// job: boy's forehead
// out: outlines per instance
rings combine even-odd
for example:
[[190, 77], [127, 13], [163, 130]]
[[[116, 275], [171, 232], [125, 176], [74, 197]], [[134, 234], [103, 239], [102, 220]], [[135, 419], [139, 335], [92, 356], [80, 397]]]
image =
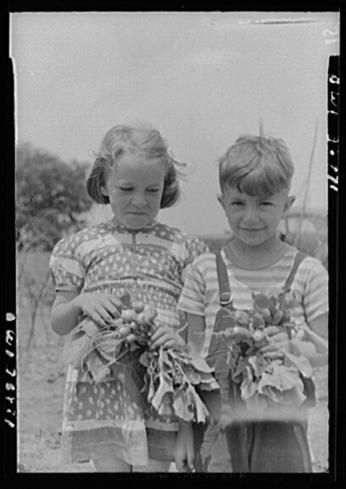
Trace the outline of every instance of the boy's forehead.
[[267, 193], [265, 194], [261, 193], [259, 188], [258, 193], [256, 192], [250, 194], [246, 192], [242, 191], [235, 186], [225, 185], [222, 189], [222, 193], [226, 196], [232, 198], [232, 197], [247, 198], [253, 199], [274, 198], [278, 198], [282, 197], [283, 198], [287, 197], [289, 192], [289, 188], [285, 188], [280, 190], [273, 193]]

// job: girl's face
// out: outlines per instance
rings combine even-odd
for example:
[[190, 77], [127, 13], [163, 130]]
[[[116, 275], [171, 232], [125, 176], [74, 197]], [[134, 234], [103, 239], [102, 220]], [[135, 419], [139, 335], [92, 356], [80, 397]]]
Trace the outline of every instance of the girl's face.
[[289, 196], [286, 188], [268, 197], [261, 197], [251, 196], [243, 192], [239, 192], [237, 188], [225, 186], [222, 195], [218, 197], [221, 204], [224, 210], [235, 238], [240, 240], [244, 244], [248, 246], [260, 246], [269, 242], [277, 237], [277, 231], [280, 221], [285, 213], [292, 205], [295, 199], [293, 196]]
[[116, 161], [109, 173], [107, 177], [106, 185], [102, 189], [102, 193], [109, 198], [112, 210], [117, 221], [129, 228], [134, 230], [138, 230], [151, 224], [159, 212], [166, 170], [165, 166], [161, 158], [151, 158], [149, 159], [139, 155], [124, 153]]

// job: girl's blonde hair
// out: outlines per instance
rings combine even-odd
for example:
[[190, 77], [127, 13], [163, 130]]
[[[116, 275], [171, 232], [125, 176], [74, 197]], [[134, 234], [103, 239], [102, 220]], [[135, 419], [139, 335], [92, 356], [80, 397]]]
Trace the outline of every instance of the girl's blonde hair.
[[237, 188], [240, 191], [252, 196], [268, 196], [290, 187], [294, 171], [294, 166], [286, 143], [281, 139], [270, 137], [248, 135], [244, 135], [239, 137], [236, 141], [225, 153], [218, 161], [219, 167], [219, 180], [221, 191], [225, 185]]
[[118, 158], [125, 153], [140, 155], [146, 158], [161, 158], [166, 167], [166, 171], [163, 190], [160, 207], [165, 208], [172, 206], [177, 200], [180, 194], [180, 188], [178, 178], [181, 174], [179, 168], [186, 165], [177, 161], [170, 155], [166, 142], [159, 131], [146, 124], [136, 125], [137, 126], [123, 125], [117, 125], [111, 128], [105, 135], [102, 141], [90, 174], [87, 180], [87, 191], [89, 195], [96, 203], [103, 204], [108, 204], [109, 200], [108, 196], [103, 195], [102, 190], [106, 183], [106, 178], [108, 173]]

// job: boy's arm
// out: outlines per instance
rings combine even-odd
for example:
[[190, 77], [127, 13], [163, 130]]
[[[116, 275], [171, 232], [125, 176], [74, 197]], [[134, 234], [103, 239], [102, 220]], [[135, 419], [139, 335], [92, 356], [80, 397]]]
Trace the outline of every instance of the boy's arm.
[[325, 365], [328, 361], [328, 272], [319, 260], [312, 258], [306, 260], [307, 267], [302, 300], [302, 304], [307, 323], [296, 325], [301, 329], [293, 339], [293, 349], [298, 345], [298, 353], [300, 349], [302, 355], [307, 357], [313, 367]]
[[186, 320], [188, 324], [187, 331], [187, 342], [190, 346], [192, 355], [200, 356], [201, 354], [204, 343], [206, 325], [204, 316], [194, 314], [190, 313], [186, 313]]
[[311, 328], [311, 337], [315, 339], [316, 343], [316, 347], [318, 347], [317, 343], [321, 343], [321, 346], [327, 343], [328, 339], [328, 314], [326, 313], [322, 315], [311, 321], [310, 322], [309, 324]]
[[[295, 353], [299, 353], [307, 357], [313, 367], [319, 367], [327, 364], [328, 360], [328, 314], [326, 313], [309, 322], [309, 326], [304, 327], [304, 341], [300, 341], [299, 339], [295, 339], [291, 340], [292, 348]], [[311, 343], [315, 348], [310, 347]]]

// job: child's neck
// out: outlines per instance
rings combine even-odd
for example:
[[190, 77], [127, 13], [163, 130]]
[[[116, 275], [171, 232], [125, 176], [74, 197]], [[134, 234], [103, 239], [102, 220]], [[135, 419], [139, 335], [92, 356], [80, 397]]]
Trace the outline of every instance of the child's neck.
[[235, 238], [230, 242], [226, 248], [226, 252], [234, 264], [242, 268], [255, 269], [267, 268], [276, 262], [282, 255], [286, 247], [285, 243], [275, 236], [269, 241], [258, 246], [250, 246]]

